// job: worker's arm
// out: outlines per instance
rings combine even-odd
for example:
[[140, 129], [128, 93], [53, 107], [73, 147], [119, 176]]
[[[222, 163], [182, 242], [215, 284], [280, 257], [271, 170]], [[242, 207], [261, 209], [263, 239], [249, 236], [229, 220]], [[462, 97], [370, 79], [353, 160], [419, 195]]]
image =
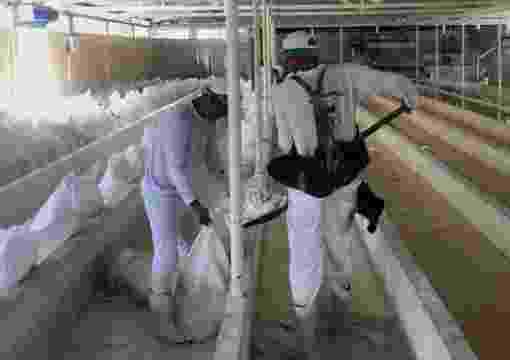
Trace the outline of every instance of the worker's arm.
[[402, 75], [388, 72], [384, 72], [372, 69], [366, 66], [351, 64], [347, 64], [340, 67], [341, 71], [346, 72], [350, 81], [356, 92], [360, 102], [365, 102], [369, 96], [391, 96], [400, 98], [405, 100], [412, 109], [416, 109], [417, 103], [418, 92], [415, 85], [406, 77]]
[[164, 120], [168, 123], [161, 127], [163, 133], [160, 134], [160, 139], [164, 139], [163, 144], [167, 162], [167, 175], [174, 185], [185, 204], [189, 206], [195, 198], [191, 185], [191, 176], [190, 169], [192, 142], [191, 144], [192, 115], [185, 112], [170, 112]]

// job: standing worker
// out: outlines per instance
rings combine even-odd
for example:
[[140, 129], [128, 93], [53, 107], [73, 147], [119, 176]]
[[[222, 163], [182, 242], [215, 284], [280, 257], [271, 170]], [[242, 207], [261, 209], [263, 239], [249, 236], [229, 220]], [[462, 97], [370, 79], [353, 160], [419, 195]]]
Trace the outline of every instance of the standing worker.
[[[174, 295], [177, 282], [177, 265], [178, 247], [182, 247], [180, 239], [178, 214], [181, 207], [189, 206], [202, 226], [208, 226], [212, 223], [208, 207], [208, 187], [215, 184], [209, 184], [206, 173], [192, 176], [196, 169], [202, 169], [204, 164], [206, 142], [214, 139], [215, 121], [227, 115], [228, 108], [225, 79], [221, 78], [212, 78], [202, 89], [201, 95], [176, 109], [161, 114], [155, 126], [146, 128], [143, 137], [143, 143], [145, 158], [145, 171], [142, 183], [142, 191], [145, 208], [151, 228], [154, 253], [151, 280], [151, 292], [149, 303], [151, 310], [158, 315], [159, 336], [164, 337], [168, 342], [183, 343], [188, 341], [181, 330], [177, 328], [174, 322]], [[198, 200], [196, 183], [203, 192]]]
[[[415, 86], [404, 76], [376, 71], [364, 66], [354, 64], [319, 66], [317, 41], [303, 30], [289, 34], [283, 41], [282, 62], [284, 74], [279, 83], [274, 86], [272, 98], [278, 132], [278, 146], [286, 154], [296, 151], [305, 162], [312, 158], [318, 145], [318, 130], [315, 125], [314, 107], [307, 92], [300, 84], [289, 76], [301, 71], [298, 76], [315, 91], [320, 75], [324, 71], [322, 93], [339, 92], [328, 111], [333, 122], [331, 130], [335, 141], [354, 142], [359, 133], [356, 126], [356, 108], [370, 96], [375, 95], [400, 97], [405, 100], [411, 109], [416, 109], [417, 93]], [[292, 296], [305, 351], [310, 357], [319, 356], [315, 350], [316, 312], [316, 297], [325, 282], [337, 296], [341, 297], [350, 291], [350, 267], [349, 248], [359, 235], [352, 219], [357, 209], [357, 189], [362, 183], [363, 171], [351, 182], [324, 198], [318, 198], [296, 188], [288, 187], [288, 206], [287, 221], [290, 257], [289, 264], [289, 277]]]

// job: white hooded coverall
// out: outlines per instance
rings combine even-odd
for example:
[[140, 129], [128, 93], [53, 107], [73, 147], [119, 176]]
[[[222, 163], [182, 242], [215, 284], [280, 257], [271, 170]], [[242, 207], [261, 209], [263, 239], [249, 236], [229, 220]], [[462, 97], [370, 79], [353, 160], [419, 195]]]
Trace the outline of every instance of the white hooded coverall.
[[198, 199], [208, 208], [213, 208], [214, 204], [226, 191], [222, 183], [209, 174], [204, 162], [205, 148], [214, 128], [204, 120], [197, 118], [193, 113], [190, 105], [189, 109], [170, 111], [161, 114], [155, 126], [145, 128], [142, 144], [144, 148], [145, 160], [145, 171], [142, 183], [142, 191], [147, 215], [149, 219], [154, 247], [154, 254], [152, 268], [153, 274], [167, 274], [176, 272], [178, 249], [182, 255], [189, 251], [191, 239], [183, 240], [182, 235], [180, 220], [193, 200]]
[[[294, 303], [309, 308], [324, 280], [328, 282], [332, 290], [339, 296], [343, 296], [341, 285], [331, 276], [337, 274], [343, 279], [352, 273], [349, 250], [352, 242], [359, 241], [360, 235], [358, 229], [353, 224], [356, 201], [356, 190], [362, 179], [362, 174], [348, 186], [339, 189], [327, 198], [319, 199], [295, 189], [288, 188], [289, 206], [287, 216], [290, 256], [289, 277]], [[364, 66], [352, 64], [328, 66], [323, 83], [323, 93], [339, 91], [344, 94], [336, 99], [336, 122], [333, 129], [335, 139], [349, 141], [355, 137], [355, 118], [358, 105], [371, 95], [392, 96], [406, 99], [413, 109], [416, 107], [417, 91], [411, 81], [400, 75], [376, 71]], [[274, 86], [272, 96], [278, 134], [278, 145], [285, 154], [289, 152], [294, 142], [299, 155], [313, 155], [317, 145], [317, 141], [312, 104], [308, 102], [309, 96], [296, 82], [287, 77], [283, 82]], [[298, 74], [315, 89], [320, 67]], [[326, 274], [330, 279], [323, 279]]]

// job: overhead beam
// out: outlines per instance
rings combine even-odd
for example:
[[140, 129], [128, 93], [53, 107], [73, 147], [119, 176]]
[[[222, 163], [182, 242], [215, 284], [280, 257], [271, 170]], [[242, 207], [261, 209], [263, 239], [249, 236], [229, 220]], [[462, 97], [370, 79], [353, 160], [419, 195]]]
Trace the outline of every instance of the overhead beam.
[[480, 17], [472, 16], [470, 17], [460, 16], [393, 16], [373, 15], [375, 16], [325, 16], [312, 23], [310, 21], [310, 17], [306, 16], [283, 17], [279, 16], [275, 21], [278, 28], [285, 28], [300, 27], [304, 28], [319, 27], [342, 27], [346, 28], [364, 26], [382, 26], [393, 27], [419, 25], [420, 26], [433, 26], [437, 24], [456, 25], [495, 25], [510, 22], [510, 17], [500, 16], [486, 16]]
[[[438, 24], [453, 25], [494, 25], [510, 22], [510, 16], [506, 17], [502, 16], [467, 17], [463, 16], [377, 16], [324, 16], [311, 20], [310, 16], [302, 16], [286, 17], [278, 16], [274, 18], [275, 26], [279, 28], [337, 28], [342, 27], [346, 29], [354, 27], [370, 27], [379, 26], [390, 27], [413, 26], [434, 26]], [[201, 18], [196, 18], [188, 19], [193, 26], [224, 27], [224, 17], [220, 17], [214, 21], [206, 17]], [[249, 27], [252, 23], [252, 17], [240, 17], [240, 27]], [[185, 20], [179, 25], [182, 26], [188, 26]]]
[[[164, 11], [176, 13], [216, 12], [223, 13], [223, 6], [164, 6], [109, 6], [98, 9], [98, 11], [111, 10], [122, 10], [128, 13], [134, 13], [158, 11]], [[360, 11], [360, 4], [346, 3], [340, 4], [303, 4], [285, 5], [273, 4], [271, 8], [273, 12], [318, 11], [336, 11], [348, 9], [355, 11]], [[384, 10], [408, 8], [411, 9], [429, 9], [439, 6], [433, 3], [425, 2], [389, 3], [373, 3], [365, 2], [362, 7], [363, 10]], [[477, 0], [473, 0], [453, 1], [449, 0], [440, 3], [440, 7], [455, 7], [461, 9], [465, 7], [482, 7], [486, 9], [492, 2]], [[253, 9], [251, 5], [242, 5], [238, 7], [240, 12], [249, 12]]]

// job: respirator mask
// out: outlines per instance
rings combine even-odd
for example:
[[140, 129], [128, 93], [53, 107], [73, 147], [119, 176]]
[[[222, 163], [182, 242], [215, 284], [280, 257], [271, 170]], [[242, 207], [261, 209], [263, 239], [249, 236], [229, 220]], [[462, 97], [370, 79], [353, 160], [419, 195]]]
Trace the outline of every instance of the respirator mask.
[[217, 120], [222, 117], [226, 116], [228, 113], [228, 99], [226, 94], [218, 94], [209, 87], [207, 86], [202, 90], [202, 94], [196, 98], [192, 100], [192, 105], [194, 109], [201, 118], [206, 119], [212, 122]]

